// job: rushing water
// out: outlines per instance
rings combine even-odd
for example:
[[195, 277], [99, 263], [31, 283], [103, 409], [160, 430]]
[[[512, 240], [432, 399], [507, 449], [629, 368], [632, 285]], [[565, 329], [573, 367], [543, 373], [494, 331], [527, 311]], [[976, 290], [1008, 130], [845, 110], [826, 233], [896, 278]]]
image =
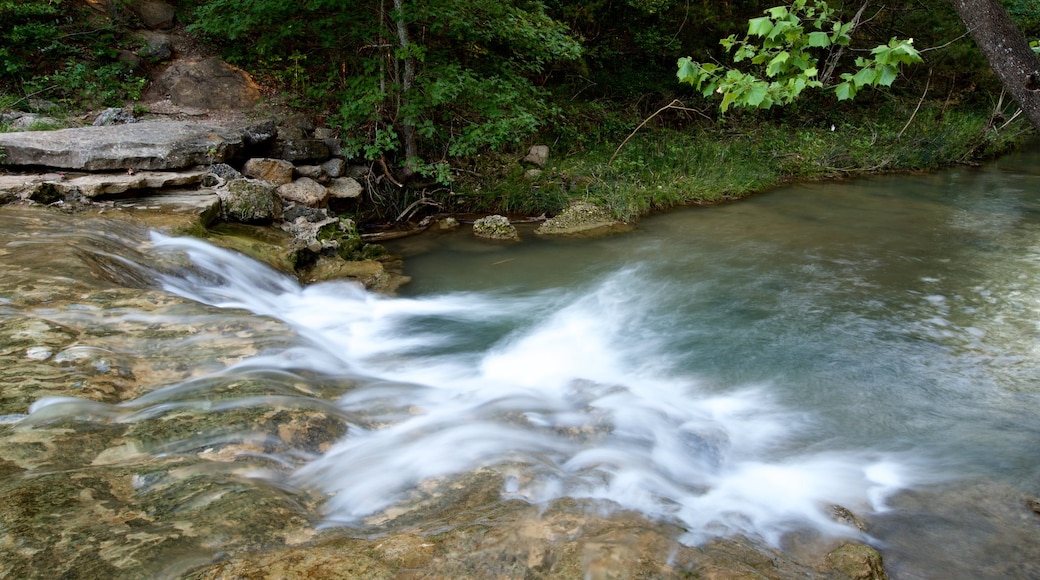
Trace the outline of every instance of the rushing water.
[[[1040, 175], [1034, 153], [976, 169], [787, 187], [730, 206], [676, 211], [646, 219], [631, 233], [592, 240], [541, 240], [528, 234], [523, 244], [488, 244], [459, 231], [400, 242], [413, 283], [400, 298], [381, 297], [342, 282], [302, 286], [257, 264], [199, 242], [153, 234], [146, 244], [95, 236], [76, 255], [87, 255], [100, 279], [162, 290], [186, 301], [173, 312], [93, 311], [71, 304], [24, 306], [38, 317], [63, 325], [192, 324], [207, 331], [163, 345], [198, 361], [189, 375], [144, 386], [128, 400], [90, 403], [62, 396], [36, 400], [26, 417], [6, 415], [5, 422], [39, 426], [66, 416], [91, 421], [133, 422], [190, 409], [203, 413], [276, 404], [327, 411], [347, 422], [348, 434], [329, 448], [268, 450], [260, 455], [282, 467], [250, 474], [284, 488], [325, 492], [320, 525], [383, 526], [442, 481], [488, 467], [504, 476], [503, 496], [545, 506], [562, 497], [595, 499], [604, 510], [627, 509], [682, 526], [687, 545], [738, 533], [779, 547], [793, 530], [865, 540], [879, 547], [895, 578], [1029, 577], [1036, 575], [1040, 521], [1025, 502], [1040, 491]], [[164, 443], [164, 453], [227, 441], [227, 430]], [[831, 505], [846, 507], [868, 522], [866, 533], [832, 519]], [[270, 386], [262, 396], [228, 394], [231, 385], [248, 377]], [[222, 361], [204, 356], [208, 341], [237, 344], [241, 352]], [[146, 357], [159, 346], [125, 346], [124, 356]], [[9, 317], [15, 307], [16, 284], [4, 287]], [[8, 255], [40, 239], [7, 241]], [[29, 348], [25, 356], [46, 360], [53, 353]], [[50, 230], [43, 241], [59, 244], [63, 233]], [[331, 403], [314, 394], [322, 389], [336, 394]], [[225, 329], [210, 329], [223, 312]], [[77, 357], [79, 345], [58, 356]]]

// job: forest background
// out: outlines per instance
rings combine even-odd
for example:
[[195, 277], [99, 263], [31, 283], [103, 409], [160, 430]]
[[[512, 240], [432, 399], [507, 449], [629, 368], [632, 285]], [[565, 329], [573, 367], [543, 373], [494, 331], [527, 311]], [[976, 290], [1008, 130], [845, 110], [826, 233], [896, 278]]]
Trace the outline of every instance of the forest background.
[[[530, 215], [554, 214], [578, 197], [600, 203], [622, 220], [679, 204], [712, 203], [735, 198], [790, 180], [846, 176], [881, 171], [927, 169], [994, 156], [1021, 144], [1033, 131], [1001, 86], [948, 0], [921, 0], [892, 4], [795, 1], [785, 7], [802, 7], [799, 34], [775, 34], [778, 0], [416, 0], [178, 0], [177, 20], [213, 53], [248, 71], [264, 89], [267, 106], [299, 110], [339, 132], [349, 156], [388, 178], [371, 184], [362, 221], [396, 221], [442, 212], [499, 212]], [[59, 103], [68, 113], [105, 106], [124, 106], [140, 99], [148, 79], [119, 61], [119, 49], [140, 49], [133, 14], [115, 0], [101, 13], [87, 0], [0, 0], [0, 111], [22, 107], [39, 98]], [[678, 82], [679, 59], [745, 75], [758, 66], [764, 79], [777, 76], [795, 51], [782, 43], [801, 43], [799, 50], [829, 67], [826, 78], [811, 67], [809, 81], [821, 85], [788, 102], [749, 97], [755, 106], [720, 106], [718, 86]], [[867, 83], [849, 84], [878, 55], [875, 48], [900, 44], [911, 46], [921, 62], [898, 61]], [[1029, 38], [1040, 36], [1040, 1], [1001, 0], [1018, 27]], [[551, 164], [533, 173], [516, 162], [535, 142], [551, 146]], [[775, 40], [769, 59], [734, 59], [744, 45], [762, 48]], [[809, 18], [823, 6], [834, 11], [820, 28]], [[849, 23], [847, 42], [823, 42]]]

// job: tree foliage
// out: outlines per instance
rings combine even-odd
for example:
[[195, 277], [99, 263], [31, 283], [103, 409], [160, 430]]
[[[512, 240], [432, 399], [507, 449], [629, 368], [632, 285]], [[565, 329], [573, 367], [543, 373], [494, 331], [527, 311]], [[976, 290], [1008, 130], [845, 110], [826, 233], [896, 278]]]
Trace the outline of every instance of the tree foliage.
[[707, 62], [697, 62], [688, 57], [679, 58], [677, 76], [680, 82], [691, 84], [705, 96], [721, 95], [720, 109], [725, 112], [732, 106], [767, 109], [776, 104], [789, 104], [807, 89], [825, 89], [833, 92], [839, 101], [854, 97], [864, 87], [890, 86], [898, 76], [901, 65], [923, 61], [911, 40], [893, 38], [886, 44], [877, 46], [870, 50], [870, 57], [856, 57], [853, 71], [840, 73], [840, 82], [829, 84], [831, 71], [837, 67], [846, 47], [850, 45], [856, 22], [839, 20], [837, 12], [822, 0], [794, 0], [790, 6], [780, 5], [765, 10], [765, 15], [748, 20], [747, 34], [739, 40], [734, 34], [719, 41], [736, 65], [749, 64], [748, 70]]
[[[236, 0], [204, 0], [197, 5], [193, 29], [227, 41], [232, 58], [255, 60], [252, 67], [280, 69], [287, 58], [295, 61], [308, 80], [310, 98], [332, 108], [331, 119], [342, 128], [348, 149], [371, 160], [397, 156], [400, 164], [411, 163], [421, 172], [443, 178], [445, 174], [436, 162], [516, 144], [554, 117], [555, 109], [538, 85], [556, 64], [578, 59], [582, 47], [563, 24], [549, 16], [542, 3], [523, 0], [428, 0], [405, 2], [370, 0], [352, 5], [348, 11], [339, 0], [318, 0], [302, 3], [295, 0], [257, 0], [244, 5]], [[417, 152], [424, 160], [405, 159], [413, 155], [405, 149], [411, 133], [419, 140]]]

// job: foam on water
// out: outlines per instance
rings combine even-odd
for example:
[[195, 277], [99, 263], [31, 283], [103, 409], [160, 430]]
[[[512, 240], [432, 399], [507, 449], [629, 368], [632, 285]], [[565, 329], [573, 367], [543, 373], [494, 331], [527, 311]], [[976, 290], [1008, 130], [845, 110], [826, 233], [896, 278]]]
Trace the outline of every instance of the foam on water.
[[[605, 507], [629, 509], [683, 525], [690, 543], [739, 532], [776, 544], [786, 531], [807, 526], [834, 535], [856, 535], [857, 530], [838, 524], [827, 514], [835, 503], [860, 512], [884, 509], [885, 498], [910, 484], [910, 472], [894, 457], [870, 450], [807, 449], [795, 442], [816, 429], [812, 415], [785, 408], [771, 397], [769, 384], [709, 388], [687, 370], [689, 354], [670, 349], [670, 334], [682, 331], [683, 322], [671, 315], [664, 293], [654, 294], [639, 268], [624, 269], [585, 287], [530, 295], [456, 294], [414, 299], [380, 297], [348, 283], [329, 283], [304, 287], [247, 259], [197, 241], [155, 235], [156, 251], [188, 254], [194, 266], [158, 276], [165, 290], [216, 307], [242, 309], [283, 321], [302, 338], [298, 346], [258, 355], [221, 372], [290, 372], [301, 369], [332, 377], [350, 376], [358, 385], [336, 403], [351, 425], [345, 439], [294, 472], [290, 482], [330, 493], [326, 515], [331, 524], [363, 525], [367, 518], [404, 500], [428, 481], [491, 466], [505, 474], [504, 496], [540, 503], [563, 497], [599, 499]], [[207, 378], [154, 391], [130, 404], [136, 409], [206, 388]], [[32, 413], [55, 412], [69, 400], [38, 401]]]

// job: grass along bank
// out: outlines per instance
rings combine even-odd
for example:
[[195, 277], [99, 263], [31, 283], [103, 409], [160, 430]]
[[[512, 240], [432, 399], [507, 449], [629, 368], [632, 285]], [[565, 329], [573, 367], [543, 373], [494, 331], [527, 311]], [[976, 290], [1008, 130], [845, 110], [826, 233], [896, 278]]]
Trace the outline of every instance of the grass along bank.
[[787, 182], [845, 177], [883, 172], [936, 169], [960, 163], [972, 163], [1011, 151], [1033, 132], [1026, 121], [1018, 120], [1001, 128], [990, 111], [946, 109], [941, 102], [923, 104], [908, 127], [915, 103], [896, 102], [855, 116], [846, 115], [831, 122], [771, 121], [766, 114], [749, 115], [717, 123], [704, 123], [684, 129], [645, 128], [631, 138], [612, 161], [620, 140], [568, 154], [556, 154], [546, 169], [534, 177], [514, 163], [503, 163], [499, 171], [485, 171], [481, 176], [465, 176], [455, 185], [455, 206], [462, 209], [532, 215], [557, 213], [573, 199], [586, 199], [608, 208], [617, 218], [628, 221], [651, 212], [683, 205], [716, 203], [737, 199]]

